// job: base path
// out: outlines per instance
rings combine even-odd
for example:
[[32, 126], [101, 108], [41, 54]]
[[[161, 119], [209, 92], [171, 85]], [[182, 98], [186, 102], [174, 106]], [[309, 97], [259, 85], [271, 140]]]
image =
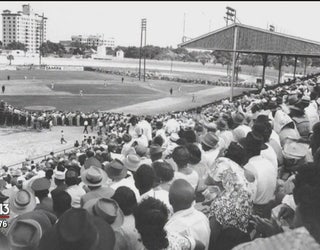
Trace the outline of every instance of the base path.
[[[105, 111], [112, 112], [116, 112], [128, 114], [144, 115], [147, 114], [153, 115], [159, 113], [174, 111], [185, 110], [193, 108], [200, 106], [219, 100], [230, 97], [230, 87], [215, 87], [213, 88], [194, 92], [195, 98], [195, 102], [192, 102], [192, 93], [181, 96], [175, 96], [175, 92], [171, 97], [168, 93], [168, 97], [163, 98], [151, 101], [144, 102], [119, 108], [108, 110]], [[238, 95], [248, 89], [240, 88], [234, 88], [234, 95]]]

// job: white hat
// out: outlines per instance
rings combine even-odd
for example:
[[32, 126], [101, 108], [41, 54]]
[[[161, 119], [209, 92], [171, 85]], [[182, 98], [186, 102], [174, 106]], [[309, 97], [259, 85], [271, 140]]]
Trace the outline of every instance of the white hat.
[[299, 143], [295, 141], [287, 141], [284, 146], [283, 151], [283, 156], [287, 159], [301, 159], [306, 156], [308, 150], [308, 146], [307, 144]]
[[178, 134], [176, 133], [172, 133], [170, 136], [170, 140], [174, 142], [175, 142], [180, 138]]
[[63, 171], [56, 171], [54, 174], [54, 178], [58, 180], [65, 180], [65, 172], [67, 171], [61, 172]]

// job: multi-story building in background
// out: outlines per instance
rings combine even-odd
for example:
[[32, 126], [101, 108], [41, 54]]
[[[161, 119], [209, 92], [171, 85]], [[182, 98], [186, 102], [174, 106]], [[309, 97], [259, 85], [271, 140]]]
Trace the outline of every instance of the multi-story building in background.
[[72, 43], [73, 42], [77, 42], [88, 45], [89, 46], [104, 46], [108, 47], [115, 48], [115, 39], [113, 38], [107, 38], [105, 39], [103, 35], [73, 35], [75, 36], [71, 36]]
[[33, 53], [38, 53], [41, 43], [46, 42], [46, 29], [47, 17], [34, 13], [29, 4], [27, 5], [22, 5], [22, 11], [18, 11], [17, 13], [13, 13], [9, 10], [4, 10], [2, 14], [3, 30], [2, 32], [3, 36], [3, 45], [6, 46], [13, 42], [19, 42], [25, 44], [28, 52]]

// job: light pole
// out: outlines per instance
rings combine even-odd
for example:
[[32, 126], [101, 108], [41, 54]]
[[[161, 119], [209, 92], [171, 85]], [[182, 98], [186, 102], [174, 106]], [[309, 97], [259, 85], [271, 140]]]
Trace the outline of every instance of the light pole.
[[236, 10], [232, 8], [227, 6], [226, 8], [227, 10], [226, 15], [227, 16], [223, 18], [226, 20], [226, 26], [228, 26], [228, 22], [229, 20], [233, 22], [234, 24], [236, 21]]
[[[145, 37], [144, 42], [144, 46], [146, 46], [146, 24], [147, 20], [148, 19], [145, 18], [141, 19], [141, 39], [140, 43], [139, 60], [139, 80], [141, 80], [141, 65], [142, 51], [143, 35], [144, 33]], [[144, 82], [145, 80], [145, 51], [144, 53]]]
[[146, 33], [146, 29], [147, 19], [145, 19], [144, 28], [145, 33], [143, 34], [145, 34], [144, 39], [144, 81], [145, 83], [146, 73], [146, 38], [147, 34]]
[[[233, 54], [232, 67], [231, 84], [231, 88], [230, 99], [232, 102], [233, 98], [233, 92], [235, 77], [236, 58], [237, 43], [238, 31], [238, 27], [236, 26], [234, 26], [234, 30], [233, 45]], [[227, 6], [226, 8], [227, 10], [226, 15], [227, 16], [223, 18], [226, 20], [226, 24], [228, 27], [228, 22], [229, 20], [233, 22], [235, 25], [236, 21], [236, 10], [232, 8]]]

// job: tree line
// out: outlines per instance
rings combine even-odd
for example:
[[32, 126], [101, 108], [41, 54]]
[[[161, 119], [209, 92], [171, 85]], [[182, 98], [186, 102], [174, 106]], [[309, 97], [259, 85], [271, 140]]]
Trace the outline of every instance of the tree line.
[[[201, 62], [203, 65], [207, 63], [218, 63], [224, 65], [232, 65], [232, 53], [223, 51], [212, 51], [214, 52], [206, 51], [190, 51], [184, 48], [161, 47], [157, 46], [147, 45], [141, 49], [135, 46], [118, 46], [115, 50], [121, 49], [124, 53], [124, 58], [133, 58], [146, 57], [146, 59], [161, 60], [169, 60], [189, 62]], [[40, 46], [40, 51], [43, 56], [47, 56], [53, 54], [63, 57], [67, 55], [85, 55], [89, 49], [97, 50], [97, 46], [90, 46], [77, 42], [72, 42], [68, 51], [61, 43], [55, 43], [48, 40]], [[259, 66], [263, 65], [263, 56], [258, 54], [241, 54], [237, 56], [237, 65]], [[25, 44], [18, 42], [12, 42], [5, 47], [5, 49], [27, 51]], [[278, 69], [279, 65], [279, 58], [276, 56], [268, 56], [266, 66]], [[306, 60], [307, 66], [311, 66], [320, 67], [320, 59], [316, 58], [307, 58]], [[285, 57], [283, 59], [283, 65], [289, 66], [293, 66], [295, 62], [294, 57]], [[297, 66], [303, 67], [305, 62], [304, 58], [298, 58]], [[1, 41], [0, 44], [2, 46]]]

